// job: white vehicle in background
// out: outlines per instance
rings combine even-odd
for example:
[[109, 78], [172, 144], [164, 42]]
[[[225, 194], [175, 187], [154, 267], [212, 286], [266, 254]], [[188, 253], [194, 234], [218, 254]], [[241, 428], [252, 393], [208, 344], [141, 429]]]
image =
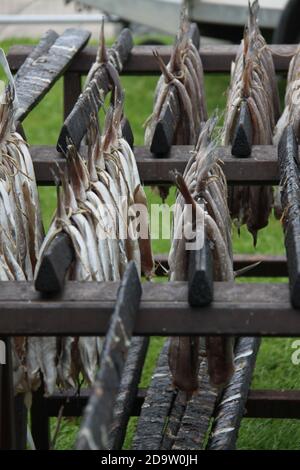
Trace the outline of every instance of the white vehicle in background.
[[[173, 34], [177, 31], [179, 15], [182, 0], [80, 0], [75, 3], [96, 8], [108, 14], [118, 16], [124, 23], [137, 23], [166, 33]], [[234, 42], [239, 42], [247, 16], [248, 0], [188, 0], [191, 19], [199, 24], [202, 35], [218, 38], [228, 39]], [[269, 41], [273, 36], [274, 42], [283, 43], [294, 43], [300, 41], [300, 0], [260, 0], [260, 27]]]

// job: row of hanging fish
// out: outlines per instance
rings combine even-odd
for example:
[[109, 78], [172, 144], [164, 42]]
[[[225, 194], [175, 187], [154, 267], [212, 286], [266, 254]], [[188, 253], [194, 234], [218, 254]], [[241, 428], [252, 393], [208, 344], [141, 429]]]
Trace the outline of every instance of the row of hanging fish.
[[[0, 103], [0, 214], [1, 218], [0, 239], [0, 281], [7, 281], [13, 280], [20, 281], [32, 281], [34, 272], [44, 235], [35, 176], [31, 157], [27, 144], [18, 132], [16, 132], [15, 119], [18, 103], [13, 80], [4, 53], [0, 50], [0, 61], [7, 78], [8, 83], [3, 92]], [[13, 369], [15, 390], [23, 390], [28, 388], [28, 381], [32, 383], [36, 382], [36, 375], [31, 370], [29, 380], [25, 379], [28, 357], [32, 351], [32, 343], [31, 338], [15, 337], [12, 342]]]
[[195, 145], [199, 135], [201, 123], [207, 120], [207, 113], [205, 99], [203, 92], [204, 86], [203, 68], [199, 52], [193, 43], [189, 35], [190, 24], [188, 20], [186, 8], [182, 10], [180, 29], [174, 45], [169, 63], [166, 65], [157, 51], [153, 51], [154, 55], [158, 60], [162, 74], [159, 80], [155, 92], [154, 105], [153, 114], [148, 118], [145, 134], [145, 144], [150, 146], [154, 135], [155, 130], [165, 103], [169, 100], [171, 91], [173, 92], [180, 105], [180, 119], [176, 129], [173, 144], [184, 145], [188, 144]]
[[[257, 145], [271, 145], [275, 126], [280, 116], [280, 103], [272, 54], [260, 32], [257, 18], [259, 6], [258, 1], [254, 1], [249, 7], [249, 15], [248, 24], [245, 30], [244, 37], [235, 61], [232, 66], [231, 77], [223, 133], [223, 144], [228, 145], [232, 144], [241, 105], [245, 101], [250, 114], [252, 126], [252, 144]], [[254, 244], [256, 244], [258, 230], [267, 226], [269, 217], [273, 206], [273, 191], [271, 187], [263, 186], [239, 186], [230, 188], [229, 195], [229, 207], [232, 218], [237, 220], [238, 226], [246, 224], [250, 232], [253, 236]]]
[[[189, 252], [186, 247], [189, 241], [186, 237], [186, 225], [189, 224], [193, 229], [193, 234], [202, 233], [209, 244], [213, 257], [213, 275], [215, 281], [234, 281], [231, 236], [231, 222], [227, 204], [227, 186], [225, 177], [217, 158], [216, 147], [217, 141], [212, 135], [217, 119], [212, 119], [207, 122], [202, 131], [192, 156], [189, 161], [183, 176], [176, 172], [175, 180], [178, 191], [174, 216], [174, 229], [172, 245], [169, 255], [170, 281], [187, 281]], [[195, 391], [198, 385], [197, 380], [199, 365], [199, 342], [203, 338], [191, 337], [172, 337], [169, 352], [169, 364], [175, 386], [189, 393]], [[208, 370], [212, 384], [219, 387], [224, 386], [229, 380], [233, 371], [233, 339], [224, 337], [207, 337], [205, 340], [208, 365]]]
[[[56, 214], [42, 245], [39, 261], [56, 235], [62, 231], [69, 235], [75, 254], [75, 260], [68, 273], [68, 280], [85, 281], [115, 281], [121, 279], [129, 260], [134, 260], [140, 274], [142, 268], [151, 277], [153, 265], [150, 240], [140, 240], [135, 221], [137, 214], [134, 208], [135, 203], [142, 204], [147, 208], [147, 202], [140, 180], [133, 152], [121, 133], [121, 120], [123, 112], [123, 101], [119, 101], [107, 111], [103, 137], [101, 139], [96, 117], [88, 135], [88, 149], [87, 164], [73, 145], [69, 145], [67, 156], [67, 170], [60, 174], [62, 189], [58, 188], [58, 205]], [[93, 382], [99, 363], [103, 339], [94, 337], [74, 337], [56, 338], [36, 338], [39, 362], [34, 366], [42, 371], [47, 393], [52, 394], [57, 384], [63, 388], [74, 387], [79, 384], [81, 374], [88, 384]], [[143, 222], [149, 232], [147, 212]], [[38, 261], [36, 272], [40, 269]], [[44, 348], [46, 354], [41, 353]]]

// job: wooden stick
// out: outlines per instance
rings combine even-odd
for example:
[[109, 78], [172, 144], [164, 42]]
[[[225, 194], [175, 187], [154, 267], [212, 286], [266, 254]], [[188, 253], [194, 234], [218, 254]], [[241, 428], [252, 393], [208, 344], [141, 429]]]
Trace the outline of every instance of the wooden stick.
[[[95, 72], [93, 79], [88, 86], [83, 92], [78, 99], [74, 107], [65, 120], [58, 139], [57, 146], [57, 150], [66, 153], [68, 144], [71, 140], [78, 150], [82, 139], [90, 125], [92, 116], [97, 114], [106, 96], [112, 88], [112, 84], [110, 78], [104, 65], [99, 67]], [[133, 46], [133, 40], [130, 30], [126, 29], [121, 32], [118, 39], [112, 48], [108, 51], [109, 55], [109, 60], [113, 62], [117, 73], [121, 72], [124, 63], [127, 59]], [[132, 138], [133, 135], [128, 121], [123, 121], [124, 137], [129, 139], [133, 145]], [[114, 60], [117, 54], [119, 61]]]
[[253, 136], [252, 123], [248, 105], [246, 101], [242, 101], [240, 109], [239, 115], [234, 133], [232, 145], [232, 155], [239, 157], [247, 157], [251, 155], [252, 142]]
[[121, 283], [116, 303], [105, 340], [101, 357], [100, 366], [93, 389], [93, 393], [86, 408], [80, 430], [77, 439], [76, 448], [79, 450], [103, 450], [109, 448], [109, 433], [112, 425], [113, 413], [115, 402], [119, 389], [126, 360], [130, 345], [133, 330], [142, 292], [141, 285], [135, 263], [133, 261], [128, 264]]
[[246, 338], [239, 338], [235, 351], [235, 371], [229, 384], [225, 389], [221, 398], [213, 425], [208, 445], [208, 449], [213, 450], [231, 450], [235, 449], [236, 442], [241, 421], [244, 415], [246, 403], [251, 382], [256, 359], [260, 343], [259, 338]]
[[300, 188], [299, 177], [300, 173], [297, 141], [293, 130], [292, 126], [288, 126], [285, 130], [280, 141], [278, 149], [278, 157], [280, 170], [281, 184], [281, 198], [284, 216], [283, 220], [285, 236], [285, 244], [287, 256], [289, 279], [291, 302], [295, 308], [300, 308], [300, 242], [299, 238], [300, 228]]
[[90, 37], [90, 33], [84, 30], [71, 28], [66, 30], [60, 37], [55, 32], [49, 31], [43, 36], [39, 44], [27, 58], [19, 70], [15, 78], [15, 82], [16, 90], [20, 107], [17, 113], [17, 119], [22, 121], [28, 114], [40, 101], [56, 82], [64, 73], [76, 55], [87, 43]]
[[61, 291], [64, 285], [66, 274], [71, 264], [75, 258], [75, 253], [69, 236], [65, 233], [61, 231], [54, 239], [45, 252], [35, 281], [35, 287], [37, 291], [45, 293], [52, 293]]
[[188, 298], [189, 304], [193, 307], [199, 307], [209, 305], [213, 299], [213, 261], [208, 240], [205, 237], [203, 249], [197, 250], [193, 250], [189, 252], [188, 284]]

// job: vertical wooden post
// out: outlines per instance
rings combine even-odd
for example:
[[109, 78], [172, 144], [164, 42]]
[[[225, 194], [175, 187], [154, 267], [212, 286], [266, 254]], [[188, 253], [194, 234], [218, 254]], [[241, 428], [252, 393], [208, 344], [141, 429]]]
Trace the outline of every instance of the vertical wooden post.
[[15, 417], [14, 402], [13, 377], [12, 364], [11, 345], [10, 338], [1, 339], [5, 344], [5, 356], [6, 362], [4, 365], [0, 365], [0, 449], [11, 450], [17, 449], [16, 448]]
[[31, 416], [31, 429], [33, 440], [35, 444], [37, 450], [49, 450], [50, 444], [50, 422], [44, 397], [44, 388], [43, 383], [40, 388], [35, 392], [34, 391], [32, 399]]
[[16, 450], [26, 450], [27, 440], [27, 409], [24, 402], [24, 395], [20, 394], [15, 397], [15, 419], [16, 441]]
[[82, 88], [81, 87], [81, 75], [76, 72], [66, 72], [64, 76], [64, 120], [65, 120], [73, 108], [78, 98], [81, 93]]

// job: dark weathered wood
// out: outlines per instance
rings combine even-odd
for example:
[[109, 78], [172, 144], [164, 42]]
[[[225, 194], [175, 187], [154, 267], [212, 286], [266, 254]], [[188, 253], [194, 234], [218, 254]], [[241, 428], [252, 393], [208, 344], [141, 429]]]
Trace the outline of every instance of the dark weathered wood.
[[174, 140], [174, 136], [180, 117], [180, 105], [178, 100], [176, 90], [172, 84], [168, 92], [168, 96], [165, 100], [164, 104], [161, 111], [159, 119], [155, 128], [150, 148], [151, 151], [154, 155], [159, 156], [166, 154], [170, 149]]
[[128, 143], [131, 148], [133, 149], [134, 143], [134, 137], [132, 129], [128, 120], [126, 117], [123, 117], [121, 124], [122, 130], [122, 134], [124, 138]]
[[[92, 116], [97, 115], [98, 111], [103, 104], [105, 97], [112, 88], [112, 82], [105, 66], [101, 66], [95, 73], [92, 80], [87, 88], [82, 93], [71, 111], [66, 118], [60, 133], [57, 144], [57, 149], [65, 153], [67, 149], [68, 144], [71, 140], [77, 148], [78, 148], [91, 123]], [[109, 60], [114, 66], [117, 72], [120, 73], [124, 63], [127, 59], [133, 46], [133, 40], [130, 30], [126, 29], [121, 32], [117, 41], [109, 51]], [[116, 54], [119, 60], [115, 60]], [[101, 94], [98, 93], [101, 89]], [[129, 124], [127, 121], [127, 128]]]
[[27, 417], [28, 411], [25, 405], [24, 400], [24, 394], [20, 394], [15, 397], [14, 403], [15, 409], [15, 419], [16, 441], [16, 450], [26, 450], [27, 442]]
[[65, 72], [63, 79], [64, 94], [63, 92], [64, 100], [64, 118], [65, 120], [74, 107], [81, 93], [82, 86], [81, 85], [81, 76], [79, 73], [71, 72]]
[[239, 114], [234, 133], [232, 144], [232, 155], [239, 157], [247, 157], [251, 155], [252, 140], [253, 136], [252, 123], [248, 105], [246, 101], [242, 101], [240, 109]]
[[35, 287], [38, 292], [51, 293], [57, 292], [63, 289], [66, 274], [71, 264], [75, 258], [75, 253], [69, 236], [65, 233], [61, 231], [54, 239], [45, 252], [35, 281]]
[[300, 419], [300, 390], [256, 390], [250, 390], [245, 411], [245, 418], [257, 418]]
[[122, 448], [126, 432], [128, 422], [133, 411], [138, 391], [138, 386], [140, 381], [141, 375], [149, 344], [149, 338], [138, 337], [133, 338], [125, 365], [119, 392], [114, 409], [114, 416], [109, 438], [110, 443], [109, 448], [116, 450], [121, 450]]
[[15, 450], [16, 448], [15, 408], [14, 403], [13, 374], [11, 343], [11, 339], [7, 337], [5, 338], [0, 338], [5, 344], [5, 365], [0, 365], [0, 450]]
[[186, 408], [187, 402], [187, 398], [186, 393], [179, 390], [176, 390], [173, 397], [173, 400], [166, 423], [161, 444], [160, 450], [170, 450], [177, 436], [178, 431]]
[[[234, 255], [233, 259], [234, 263], [234, 270], [237, 271], [260, 262], [250, 270], [244, 273], [242, 277], [288, 277], [286, 256], [277, 255], [250, 255], [244, 254], [242, 255]], [[168, 255], [164, 254], [157, 254], [154, 256], [155, 262], [155, 272], [156, 276], [167, 276], [169, 268], [168, 261]]]
[[90, 33], [81, 29], [73, 29], [69, 28], [60, 36], [55, 39], [55, 33], [51, 32], [43, 37], [42, 42], [39, 49], [33, 51], [33, 57], [28, 57], [24, 64], [19, 70], [15, 78], [15, 84], [20, 108], [18, 109], [17, 117], [21, 122], [33, 108], [52, 87], [54, 84], [63, 74], [77, 53], [85, 46], [89, 39]]
[[200, 364], [199, 377], [199, 388], [188, 402], [176, 439], [172, 448], [174, 450], [198, 450], [204, 448], [205, 440], [210, 425], [218, 395], [216, 389], [210, 385], [207, 367], [207, 361], [204, 355]]
[[[300, 336], [300, 313], [290, 305], [289, 288], [285, 283], [230, 283], [224, 282], [214, 283], [214, 301], [210, 305], [196, 309], [188, 305], [188, 287], [186, 282], [143, 283], [143, 295], [139, 313], [134, 328], [134, 335], [141, 336], [156, 335], [167, 336], [216, 335], [220, 334], [250, 336]], [[97, 283], [93, 282], [83, 283], [72, 281], [66, 282], [63, 292], [46, 299], [36, 292], [33, 283], [6, 281], [0, 283], [0, 330], [4, 335], [73, 336], [96, 336], [106, 333], [109, 321], [117, 296], [118, 282]]]
[[278, 154], [281, 182], [281, 199], [284, 216], [283, 220], [285, 235], [285, 243], [287, 258], [289, 277], [291, 301], [295, 308], [300, 308], [300, 240], [299, 236], [300, 232], [300, 184], [299, 180], [300, 172], [298, 155], [298, 147], [296, 138], [292, 126], [288, 126], [284, 132], [278, 147]]
[[158, 450], [162, 442], [166, 423], [173, 401], [177, 394], [173, 389], [171, 376], [169, 371], [168, 358], [169, 340], [167, 340], [164, 345], [159, 357], [151, 382], [149, 386], [145, 400], [141, 410], [141, 414], [138, 423], [133, 443], [133, 450]]
[[44, 388], [43, 384], [37, 391], [32, 393], [32, 405], [30, 410], [31, 422], [31, 430], [33, 441], [37, 450], [49, 450], [50, 446], [50, 421], [46, 405], [45, 407]]
[[[200, 54], [205, 72], [230, 72], [231, 63], [235, 60], [239, 46], [235, 45], [228, 45], [218, 44], [216, 45], [209, 45], [200, 47]], [[153, 56], [153, 46], [135, 46], [132, 51], [128, 60], [124, 66], [123, 74], [129, 74], [136, 75], [140, 74], [144, 75], [149, 74], [161, 74], [157, 60]], [[297, 50], [298, 45], [270, 45], [273, 56], [275, 67], [277, 72], [287, 71], [291, 58]], [[82, 74], [87, 74], [96, 56], [97, 47], [87, 47], [74, 59], [69, 68], [69, 72], [79, 72]], [[32, 46], [14, 46], [9, 50], [8, 57], [8, 61], [13, 72], [16, 72], [30, 52], [32, 51]], [[172, 47], [168, 46], [156, 46], [156, 48], [166, 64], [170, 59]]]
[[256, 359], [260, 343], [259, 338], [249, 338], [245, 337], [238, 340], [235, 350], [235, 361], [234, 359], [235, 370], [230, 382], [223, 392], [217, 411], [208, 443], [208, 449], [215, 450], [231, 450], [235, 449], [238, 434], [241, 421], [244, 415], [247, 397], [251, 382]]
[[112, 424], [115, 402], [120, 386], [123, 372], [130, 344], [136, 317], [139, 307], [142, 291], [140, 281], [135, 263], [132, 260], [128, 265], [122, 279], [113, 314], [111, 318], [109, 329], [106, 336], [101, 357], [99, 371], [97, 374], [92, 395], [85, 411], [82, 424], [77, 439], [76, 448], [80, 450], [93, 450], [97, 449], [102, 450], [109, 448], [109, 435]]
[[[259, 185], [263, 184], [274, 185], [279, 184], [279, 177], [277, 151], [276, 147], [270, 146], [254, 146], [252, 149], [252, 158], [238, 159], [231, 155], [231, 147], [220, 147], [217, 149], [218, 155], [224, 162], [223, 169], [226, 177], [229, 184], [244, 184]], [[191, 146], [173, 146], [169, 155], [159, 159], [155, 159], [147, 147], [135, 147], [135, 154], [140, 175], [142, 182], [146, 185], [157, 185], [174, 184], [174, 178], [170, 172], [176, 169], [182, 174], [190, 157], [190, 151], [194, 148]], [[31, 154], [33, 159], [36, 176], [39, 184], [49, 185], [54, 184], [53, 175], [49, 168], [52, 166], [58, 164], [60, 168], [64, 169], [66, 164], [65, 158], [54, 149], [56, 148], [49, 146], [31, 146]], [[86, 156], [86, 149], [82, 148], [82, 157]]]
[[207, 305], [211, 303], [213, 299], [213, 261], [208, 240], [205, 239], [203, 248], [199, 250], [193, 250], [189, 252], [188, 282], [188, 298], [189, 304], [193, 307], [199, 307]]

